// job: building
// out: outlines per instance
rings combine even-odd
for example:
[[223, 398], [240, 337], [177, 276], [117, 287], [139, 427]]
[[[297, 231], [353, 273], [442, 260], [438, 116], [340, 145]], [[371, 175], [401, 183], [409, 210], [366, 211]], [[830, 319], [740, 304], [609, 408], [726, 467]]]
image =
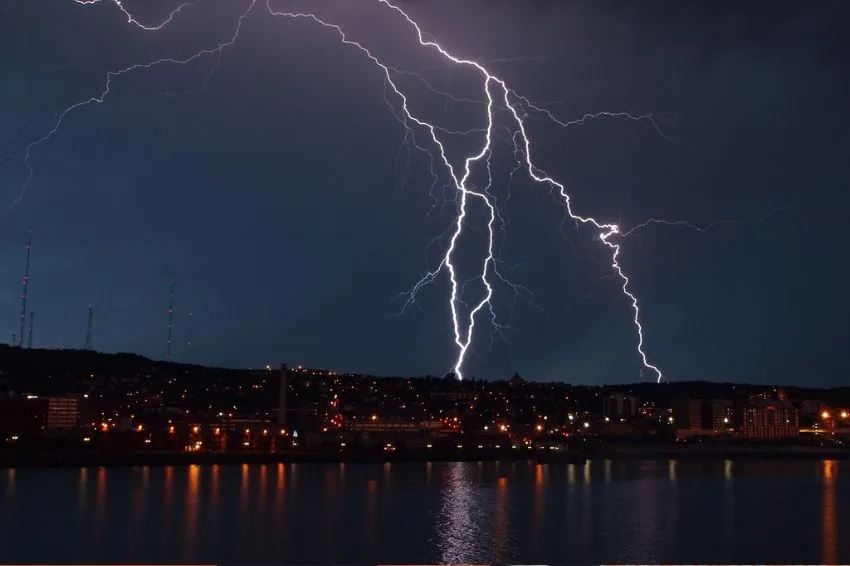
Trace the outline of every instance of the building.
[[693, 399], [689, 397], [682, 397], [674, 402], [672, 419], [675, 426], [677, 439], [685, 438], [689, 436], [716, 436], [728, 434], [732, 429], [734, 421], [733, 404], [731, 400], [719, 399]]
[[800, 432], [799, 421], [799, 410], [795, 408], [788, 402], [772, 401], [762, 401], [749, 404], [740, 408], [737, 415], [736, 427], [740, 435], [746, 438], [756, 440], [772, 440], [792, 438], [798, 437]]
[[624, 419], [632, 419], [638, 415], [639, 401], [637, 397], [630, 396], [619, 393], [615, 393], [603, 399], [603, 416], [608, 418], [617, 420]]
[[79, 400], [74, 397], [50, 397], [47, 401], [47, 408], [46, 429], [51, 430], [63, 429], [68, 430], [77, 428], [79, 421], [80, 413]]

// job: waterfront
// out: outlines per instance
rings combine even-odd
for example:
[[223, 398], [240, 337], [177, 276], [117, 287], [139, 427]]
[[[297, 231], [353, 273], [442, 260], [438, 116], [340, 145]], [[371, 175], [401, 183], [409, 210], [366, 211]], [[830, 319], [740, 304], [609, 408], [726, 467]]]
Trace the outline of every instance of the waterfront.
[[461, 563], [836, 563], [850, 560], [850, 469], [845, 461], [654, 460], [597, 460], [582, 464], [538, 464], [525, 462], [348, 464], [294, 464], [2, 470], [0, 476], [0, 562], [11, 563], [140, 563]]

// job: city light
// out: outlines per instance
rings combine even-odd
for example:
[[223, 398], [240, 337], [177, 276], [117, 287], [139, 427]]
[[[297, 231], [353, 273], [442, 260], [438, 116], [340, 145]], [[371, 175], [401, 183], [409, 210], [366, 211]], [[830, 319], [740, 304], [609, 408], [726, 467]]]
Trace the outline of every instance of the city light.
[[823, 411], [821, 414], [822, 419], [829, 419], [830, 417], [830, 413], [827, 411]]

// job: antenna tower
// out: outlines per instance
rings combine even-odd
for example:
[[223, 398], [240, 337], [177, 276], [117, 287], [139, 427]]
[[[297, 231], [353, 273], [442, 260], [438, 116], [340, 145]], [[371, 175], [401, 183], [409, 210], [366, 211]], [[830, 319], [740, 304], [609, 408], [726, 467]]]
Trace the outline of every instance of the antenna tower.
[[66, 310], [63, 314], [63, 323], [60, 347], [63, 351], [65, 348], [66, 337], [67, 331], [68, 314]]
[[189, 311], [188, 315], [187, 334], [187, 361], [190, 361], [191, 357], [192, 341], [191, 336], [192, 322], [193, 318], [193, 313]]
[[23, 347], [24, 336], [26, 320], [26, 308], [28, 289], [28, 285], [30, 265], [31, 246], [32, 240], [32, 233], [31, 229], [28, 233], [28, 238], [26, 252], [26, 263], [25, 272], [22, 285], [23, 288], [21, 297], [22, 301], [20, 316], [20, 328], [17, 337], [17, 347]]
[[174, 280], [172, 280], [170, 286], [170, 295], [168, 311], [167, 341], [166, 348], [166, 360], [171, 360], [172, 331], [174, 296]]
[[28, 335], [28, 339], [27, 348], [32, 350], [33, 340], [33, 332], [34, 312], [30, 310], [30, 319]]
[[92, 332], [93, 312], [93, 308], [90, 304], [88, 308], [88, 313], [87, 328], [85, 345], [84, 350], [92, 350]]

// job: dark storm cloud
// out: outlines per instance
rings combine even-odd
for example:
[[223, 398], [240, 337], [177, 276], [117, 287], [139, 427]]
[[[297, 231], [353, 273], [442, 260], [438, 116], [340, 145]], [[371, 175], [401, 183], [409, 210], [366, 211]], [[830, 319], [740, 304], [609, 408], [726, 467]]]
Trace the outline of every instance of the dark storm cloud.
[[[30, 305], [37, 314], [36, 345], [58, 345], [64, 312], [69, 312], [69, 345], [83, 344], [87, 304], [95, 303], [95, 346], [163, 356], [169, 279], [177, 279], [177, 358], [186, 359], [185, 338], [192, 331], [194, 362], [250, 367], [277, 360], [380, 373], [443, 373], [454, 358], [443, 281], [425, 292], [418, 307], [398, 318], [398, 293], [410, 287], [428, 266], [423, 251], [451, 222], [432, 208], [428, 165], [398, 150], [404, 134], [385, 103], [382, 76], [356, 51], [340, 45], [333, 31], [256, 14], [247, 23], [240, 44], [224, 53], [209, 85], [198, 95], [164, 98], [163, 91], [197, 90], [217, 62], [209, 57], [188, 68], [163, 67], [117, 80], [109, 100], [70, 115], [61, 132], [32, 155], [36, 175], [25, 200], [0, 223], [0, 322], [6, 336], [16, 328], [26, 228], [36, 232]], [[601, 110], [659, 114], [668, 139], [644, 123], [602, 120], [564, 131], [534, 119], [536, 159], [569, 187], [580, 210], [632, 226], [652, 216], [706, 223], [721, 218], [757, 218], [782, 206], [794, 208], [759, 225], [729, 226], [704, 234], [656, 227], [624, 243], [622, 260], [641, 302], [647, 353], [674, 379], [698, 378], [831, 383], [847, 375], [850, 314], [833, 256], [848, 243], [840, 210], [846, 210], [850, 124], [847, 54], [848, 10], [843, 2], [563, 2], [424, 0], [404, 3], [423, 28], [459, 54], [487, 61], [531, 100], [561, 102], [548, 107], [567, 120]], [[482, 320], [466, 373], [498, 378], [518, 370], [527, 377], [592, 383], [635, 380], [640, 376], [631, 312], [610, 275], [606, 255], [589, 231], [575, 230], [541, 187], [515, 179], [505, 260], [517, 282], [532, 288], [543, 313], [502, 292], [501, 315], [512, 317], [511, 347], [490, 338]], [[5, 203], [17, 194], [24, 172], [18, 159], [27, 142], [44, 133], [65, 105], [100, 92], [102, 71], [213, 45], [229, 34], [244, 3], [203, 3], [165, 35], [133, 32], [108, 3], [84, 8], [72, 2], [0, 2], [0, 82], [0, 129], [16, 133], [0, 146], [0, 191]], [[375, 3], [306, 2], [402, 67], [420, 71], [436, 84], [480, 99], [480, 86], [414, 45], [412, 30]], [[445, 106], [417, 93], [414, 101], [430, 118], [445, 119]], [[461, 116], [473, 122], [482, 118], [474, 106]], [[188, 311], [193, 311], [195, 328], [186, 328]]]

